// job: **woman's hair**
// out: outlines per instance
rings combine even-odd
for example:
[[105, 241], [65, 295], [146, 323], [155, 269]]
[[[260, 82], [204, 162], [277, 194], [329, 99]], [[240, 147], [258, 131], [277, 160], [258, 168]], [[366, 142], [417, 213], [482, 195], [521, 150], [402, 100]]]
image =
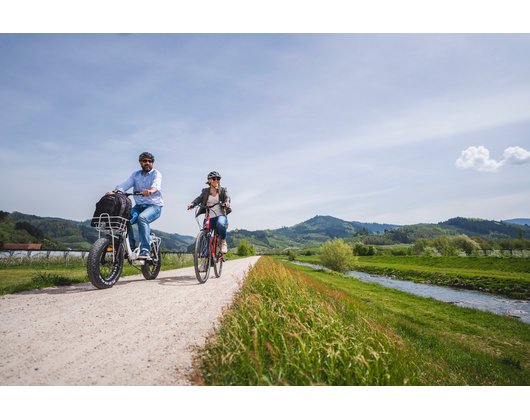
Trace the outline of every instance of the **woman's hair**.
[[[212, 186], [210, 182], [210, 180], [207, 180], [205, 183], [205, 184], [210, 186], [210, 187]], [[221, 186], [221, 184], [220, 180], [217, 188], [218, 190]]]

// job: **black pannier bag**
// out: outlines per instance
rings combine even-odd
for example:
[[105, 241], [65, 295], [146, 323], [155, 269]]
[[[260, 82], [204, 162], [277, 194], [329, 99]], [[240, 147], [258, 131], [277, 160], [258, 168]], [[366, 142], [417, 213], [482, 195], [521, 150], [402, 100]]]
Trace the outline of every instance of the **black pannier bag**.
[[96, 208], [92, 219], [91, 226], [96, 227], [98, 221], [101, 214], [108, 214], [111, 216], [119, 216], [129, 220], [131, 219], [131, 214], [132, 204], [130, 199], [122, 193], [116, 193], [114, 194], [104, 195], [99, 201], [96, 205]]

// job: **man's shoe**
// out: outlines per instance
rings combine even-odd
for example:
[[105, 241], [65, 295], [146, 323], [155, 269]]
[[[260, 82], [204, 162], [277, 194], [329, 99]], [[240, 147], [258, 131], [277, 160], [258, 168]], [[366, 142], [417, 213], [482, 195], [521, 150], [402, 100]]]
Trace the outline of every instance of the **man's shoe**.
[[205, 272], [206, 270], [205, 264], [203, 262], [198, 268], [199, 272]]
[[224, 254], [228, 252], [227, 249], [227, 245], [226, 243], [222, 243], [221, 246], [221, 252]]
[[141, 260], [150, 259], [150, 252], [146, 249], [142, 249], [138, 257], [138, 259], [143, 259]]

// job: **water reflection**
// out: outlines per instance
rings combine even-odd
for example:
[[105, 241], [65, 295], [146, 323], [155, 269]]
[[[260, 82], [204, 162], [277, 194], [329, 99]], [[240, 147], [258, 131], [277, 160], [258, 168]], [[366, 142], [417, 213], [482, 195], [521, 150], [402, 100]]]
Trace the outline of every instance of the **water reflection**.
[[[424, 297], [429, 297], [461, 307], [468, 307], [510, 316], [518, 318], [526, 323], [530, 323], [530, 301], [526, 300], [516, 300], [478, 291], [453, 288], [448, 286], [441, 286], [429, 284], [415, 283], [411, 281], [399, 280], [383, 276], [378, 276], [356, 271], [348, 271], [345, 274], [357, 277], [362, 281], [374, 282], [384, 286], [396, 289]], [[325, 267], [317, 265], [293, 261], [293, 263], [318, 269], [328, 269]]]

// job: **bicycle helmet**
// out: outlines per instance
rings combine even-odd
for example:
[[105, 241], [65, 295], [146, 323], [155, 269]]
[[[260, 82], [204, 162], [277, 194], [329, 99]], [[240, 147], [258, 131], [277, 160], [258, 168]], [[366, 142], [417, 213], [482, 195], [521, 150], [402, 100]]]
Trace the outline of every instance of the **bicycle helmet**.
[[142, 152], [139, 157], [139, 161], [140, 161], [145, 158], [149, 158], [150, 159], [154, 162], [155, 160], [154, 156], [150, 153], [146, 152]]
[[207, 179], [212, 179], [210, 178], [216, 177], [221, 178], [221, 176], [218, 172], [214, 171], [213, 171], [208, 174]]

